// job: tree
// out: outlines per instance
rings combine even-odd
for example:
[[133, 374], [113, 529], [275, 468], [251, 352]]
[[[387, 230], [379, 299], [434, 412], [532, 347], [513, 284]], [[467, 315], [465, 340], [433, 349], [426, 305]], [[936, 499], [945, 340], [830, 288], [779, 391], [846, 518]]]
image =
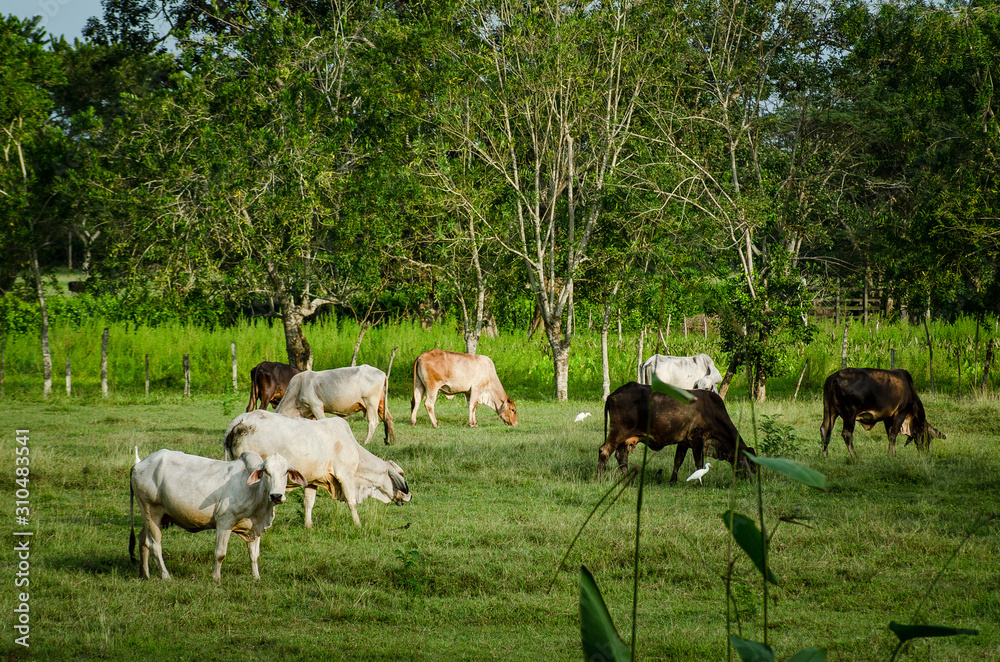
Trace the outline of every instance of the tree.
[[110, 258], [122, 275], [133, 274], [136, 288], [151, 279], [158, 290], [182, 295], [199, 289], [239, 300], [274, 297], [280, 308], [289, 362], [304, 370], [311, 367], [314, 356], [303, 332], [303, 321], [328, 302], [347, 305], [376, 279], [381, 255], [371, 248], [385, 243], [372, 236], [380, 230], [345, 212], [345, 199], [355, 169], [364, 157], [358, 139], [363, 100], [350, 84], [363, 74], [352, 68], [354, 50], [367, 47], [361, 29], [375, 8], [363, 3], [348, 6], [327, 24], [321, 38], [316, 27], [277, 11], [267, 11], [255, 28], [233, 39], [183, 43], [180, 59], [184, 72], [172, 78], [173, 88], [135, 101], [117, 128], [116, 149], [109, 156], [120, 166], [112, 200], [125, 199]]
[[657, 8], [641, 3], [604, 4], [552, 2], [530, 5], [503, 1], [463, 4], [457, 14], [459, 40], [449, 46], [468, 96], [441, 108], [439, 130], [447, 145], [476, 162], [489, 190], [496, 184], [491, 213], [478, 215], [506, 252], [523, 262], [530, 288], [540, 312], [553, 357], [555, 398], [565, 400], [568, 396], [569, 352], [574, 334], [570, 322], [575, 281], [592, 252], [591, 241], [622, 165], [633, 152], [632, 123], [639, 99], [650, 80], [660, 75], [665, 37], [655, 28]]
[[56, 192], [56, 182], [64, 174], [70, 147], [65, 135], [53, 120], [50, 90], [63, 80], [59, 57], [48, 48], [49, 39], [38, 25], [40, 17], [28, 20], [9, 16], [0, 18], [0, 125], [3, 154], [3, 169], [0, 173], [0, 202], [3, 206], [3, 221], [0, 237], [4, 246], [5, 273], [12, 276], [26, 267], [30, 270], [41, 313], [41, 337], [45, 397], [51, 392], [52, 366], [48, 333], [48, 315], [43, 277], [44, 266], [39, 254], [66, 233], [60, 200]]

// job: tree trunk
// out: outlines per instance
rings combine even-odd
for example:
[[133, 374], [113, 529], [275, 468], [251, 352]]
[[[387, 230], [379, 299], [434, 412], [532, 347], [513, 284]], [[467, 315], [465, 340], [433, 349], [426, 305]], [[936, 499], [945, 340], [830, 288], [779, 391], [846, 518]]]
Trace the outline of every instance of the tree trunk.
[[568, 400], [568, 375], [570, 343], [562, 340], [561, 338], [555, 337], [550, 340], [553, 353], [553, 357], [555, 381], [555, 397], [557, 401], [564, 401]]
[[611, 309], [610, 304], [605, 304], [604, 309], [601, 327], [601, 344], [602, 366], [602, 401], [606, 401], [610, 393], [610, 373], [608, 347], [608, 338], [611, 321]]
[[52, 364], [49, 343], [49, 322], [42, 278], [36, 249], [31, 248], [29, 258], [35, 281], [37, 295], [39, 299], [41, 318], [41, 339], [43, 363], [43, 395], [47, 398], [51, 392], [52, 386]]
[[734, 353], [726, 372], [726, 373], [719, 387], [719, 394], [722, 399], [725, 399], [728, 389], [737, 369], [742, 361], [742, 356], [738, 353]]
[[289, 297], [279, 301], [286, 343], [289, 364], [301, 370], [311, 370], [313, 363], [313, 352], [302, 331], [304, 317], [300, 310]]

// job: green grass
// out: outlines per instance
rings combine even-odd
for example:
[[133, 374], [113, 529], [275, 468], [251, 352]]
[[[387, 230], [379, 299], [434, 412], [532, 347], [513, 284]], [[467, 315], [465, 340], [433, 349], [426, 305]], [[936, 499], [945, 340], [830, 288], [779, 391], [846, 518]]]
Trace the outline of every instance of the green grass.
[[[491, 411], [479, 412], [480, 429], [466, 428], [464, 400], [438, 401], [439, 429], [431, 428], [423, 411], [415, 428], [408, 424], [408, 395], [398, 390], [390, 405], [397, 422], [398, 444], [386, 448], [377, 434], [372, 450], [404, 467], [414, 498], [401, 508], [367, 500], [360, 508], [362, 527], [353, 526], [347, 507], [320, 494], [311, 533], [302, 527], [301, 489], [293, 492], [262, 541], [261, 582], [252, 581], [244, 542], [232, 538], [220, 585], [211, 582], [214, 535], [169, 529], [164, 534], [165, 557], [174, 581], [140, 580], [128, 557], [128, 474], [135, 445], [143, 455], [163, 447], [220, 458], [225, 425], [245, 407], [245, 392], [185, 399], [173, 395], [92, 397], [21, 398], [8, 408], [0, 435], [0, 489], [9, 499], [0, 521], [4, 540], [13, 541], [14, 429], [31, 429], [31, 656], [37, 660], [244, 660], [248, 658], [368, 660], [576, 660], [580, 658], [577, 576], [580, 563], [593, 570], [619, 629], [630, 630], [635, 493], [631, 488], [607, 514], [591, 522], [548, 595], [546, 590], [556, 565], [586, 514], [608, 486], [594, 479], [603, 430], [602, 405], [595, 399], [556, 404], [539, 398], [518, 400], [520, 427], [507, 429]], [[822, 494], [773, 475], [765, 477], [766, 519], [793, 512], [810, 517], [813, 528], [781, 525], [771, 547], [771, 563], [782, 584], [772, 591], [770, 641], [780, 660], [811, 644], [829, 649], [829, 660], [886, 660], [895, 642], [888, 621], [909, 622], [927, 586], [981, 514], [1000, 514], [1000, 456], [996, 426], [1000, 405], [995, 399], [924, 396], [931, 422], [949, 436], [923, 455], [899, 443], [897, 458], [889, 458], [883, 429], [855, 433], [859, 460], [849, 464], [837, 425], [828, 459], [819, 458], [818, 430], [822, 406], [816, 394], [773, 400], [756, 409], [791, 427], [801, 441], [796, 459], [827, 474], [831, 489]], [[731, 471], [725, 462], [714, 463], [703, 487], [667, 485], [673, 452], [650, 453], [650, 476], [644, 502], [638, 650], [640, 659], [725, 660], [725, 606], [722, 580], [731, 546], [720, 516], [734, 497], [736, 510], [753, 515], [756, 489], [748, 480], [730, 491]], [[943, 576], [921, 615], [927, 622], [979, 629], [980, 634], [918, 643], [902, 659], [937, 660], [1000, 659], [1000, 521], [995, 520], [970, 538]], [[739, 559], [734, 583], [744, 638], [761, 639], [760, 584], [747, 560]], [[0, 592], [0, 610], [12, 615], [14, 558], [10, 550], [0, 556], [8, 586]], [[749, 443], [752, 438], [749, 405], [735, 393], [727, 406]], [[6, 626], [0, 648], [11, 659], [27, 658]], [[571, 420], [582, 409], [595, 414], [578, 425]], [[364, 421], [351, 418], [355, 435], [363, 435]], [[689, 456], [681, 476], [695, 469]]]

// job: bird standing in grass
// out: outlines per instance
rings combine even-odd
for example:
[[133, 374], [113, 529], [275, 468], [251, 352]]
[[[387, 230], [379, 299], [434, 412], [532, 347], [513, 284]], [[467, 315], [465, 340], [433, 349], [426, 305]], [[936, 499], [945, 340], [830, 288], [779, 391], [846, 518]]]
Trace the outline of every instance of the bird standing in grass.
[[575, 417], [574, 422], [578, 423], [583, 421], [583, 420], [589, 416], [591, 416], [591, 412], [581, 412]]
[[706, 462], [703, 468], [697, 470], [690, 475], [687, 479], [687, 481], [691, 481], [697, 479], [699, 484], [703, 484], [702, 479], [703, 476], [708, 473], [711, 465]]

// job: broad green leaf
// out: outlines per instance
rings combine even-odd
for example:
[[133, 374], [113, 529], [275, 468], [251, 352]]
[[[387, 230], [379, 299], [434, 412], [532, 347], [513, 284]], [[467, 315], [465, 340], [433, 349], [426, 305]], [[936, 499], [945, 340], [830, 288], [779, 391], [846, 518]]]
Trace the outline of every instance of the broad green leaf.
[[750, 640], [743, 639], [734, 635], [730, 635], [729, 639], [732, 645], [743, 662], [774, 662], [774, 655], [770, 647], [762, 643]]
[[663, 382], [653, 375], [652, 382], [652, 390], [658, 393], [665, 394], [683, 403], [688, 404], [695, 402], [697, 398], [687, 391], [667, 383]]
[[745, 455], [752, 461], [771, 470], [798, 481], [808, 486], [821, 490], [826, 490], [826, 476], [821, 473], [791, 460], [780, 458], [766, 458], [758, 457], [744, 450]]
[[915, 638], [936, 637], [943, 637], [959, 635], [978, 635], [978, 630], [957, 628], [945, 626], [921, 625], [913, 625], [901, 624], [894, 622], [890, 622], [889, 627], [896, 635], [901, 642], [905, 642]]
[[825, 662], [826, 660], [827, 654], [825, 649], [812, 648], [808, 648], [801, 651], [788, 660], [788, 662]]
[[763, 555], [761, 534], [752, 520], [744, 515], [729, 510], [721, 515], [725, 524], [732, 534], [734, 539], [769, 582], [776, 585], [780, 582], [768, 566], [765, 570]]
[[580, 581], [580, 599], [581, 633], [584, 656], [586, 660], [597, 659], [613, 660], [617, 662], [627, 662], [631, 660], [631, 654], [628, 646], [618, 634], [600, 591], [591, 573], [585, 566], [581, 566]]

